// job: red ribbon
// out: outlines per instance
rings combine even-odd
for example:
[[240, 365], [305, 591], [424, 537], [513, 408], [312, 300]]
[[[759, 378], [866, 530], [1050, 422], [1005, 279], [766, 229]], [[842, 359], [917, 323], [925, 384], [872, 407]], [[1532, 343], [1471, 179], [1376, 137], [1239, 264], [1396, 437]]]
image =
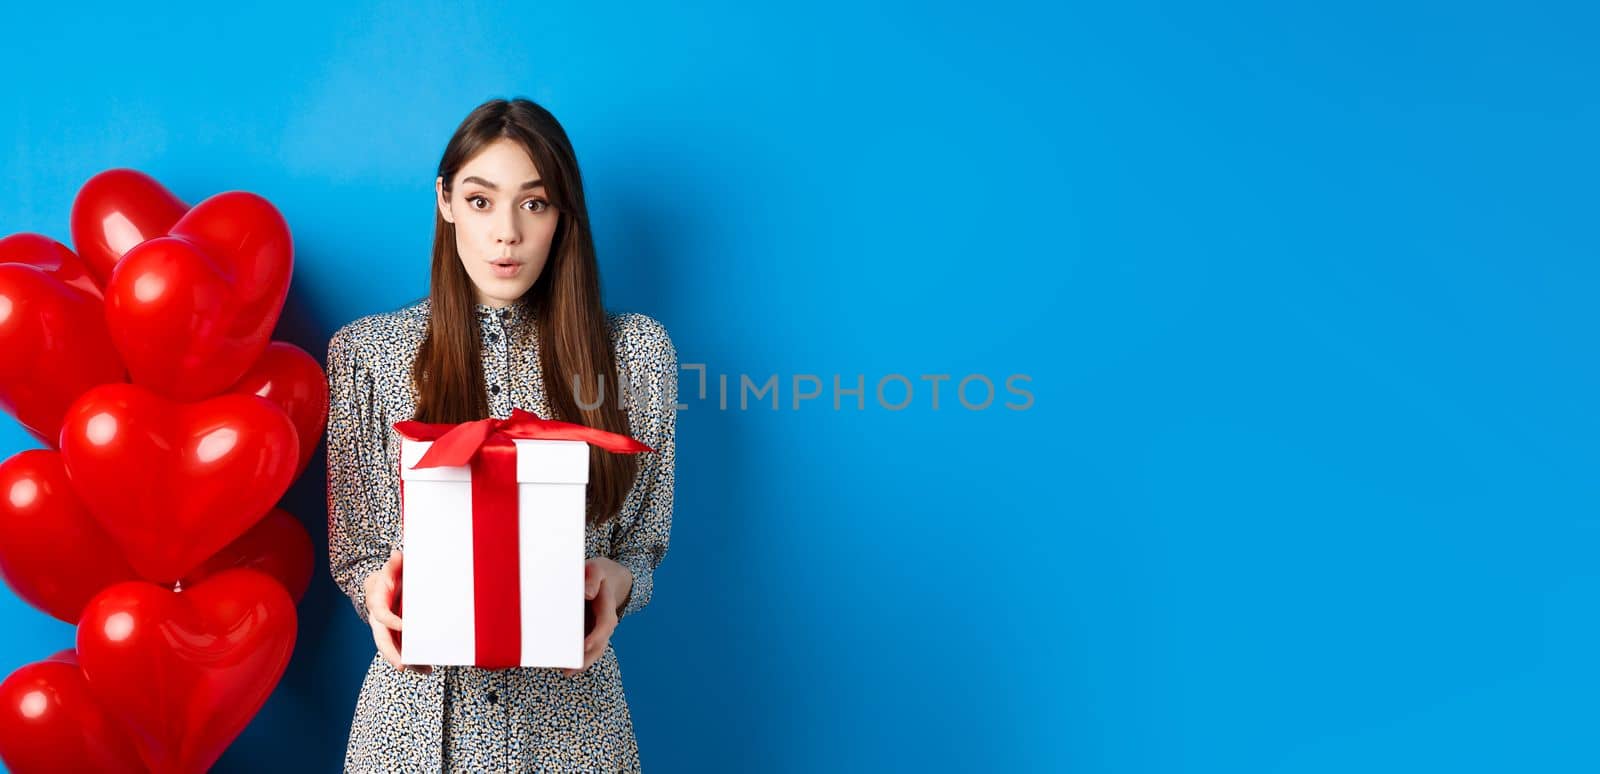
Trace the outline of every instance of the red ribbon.
[[394, 428], [403, 438], [433, 443], [413, 468], [470, 465], [474, 567], [475, 665], [489, 669], [517, 667], [521, 662], [520, 569], [515, 439], [579, 440], [616, 453], [636, 453], [654, 450], [631, 437], [582, 425], [543, 418], [516, 408], [507, 419], [490, 418], [457, 424], [434, 424], [410, 420], [394, 423]]

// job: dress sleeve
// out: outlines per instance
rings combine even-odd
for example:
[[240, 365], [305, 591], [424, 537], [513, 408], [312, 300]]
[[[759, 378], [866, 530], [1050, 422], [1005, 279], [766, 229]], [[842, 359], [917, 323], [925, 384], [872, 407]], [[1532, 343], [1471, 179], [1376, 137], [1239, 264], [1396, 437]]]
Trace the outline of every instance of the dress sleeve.
[[653, 448], [653, 452], [643, 454], [633, 493], [617, 517], [613, 559], [631, 571], [634, 581], [619, 618], [638, 612], [651, 600], [654, 573], [668, 549], [673, 508], [676, 406], [678, 398], [678, 363], [675, 348], [663, 325], [651, 318], [637, 315], [638, 326], [625, 337], [622, 348], [631, 382], [633, 412], [630, 416], [634, 437]]
[[361, 620], [367, 620], [363, 580], [386, 563], [392, 546], [398, 546], [398, 495], [385, 473], [386, 456], [383, 447], [388, 431], [373, 376], [361, 358], [356, 337], [348, 325], [333, 335], [328, 348], [329, 419], [327, 425], [327, 487], [330, 572], [336, 584], [351, 600]]

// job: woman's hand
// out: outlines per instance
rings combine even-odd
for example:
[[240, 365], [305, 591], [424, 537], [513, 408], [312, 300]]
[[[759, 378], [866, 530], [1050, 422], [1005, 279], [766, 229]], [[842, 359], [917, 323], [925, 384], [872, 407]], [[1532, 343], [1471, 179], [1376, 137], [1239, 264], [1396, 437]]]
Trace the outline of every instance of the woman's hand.
[[401, 588], [402, 553], [395, 549], [383, 567], [369, 575], [364, 581], [365, 599], [369, 622], [379, 652], [387, 662], [400, 671], [409, 668], [416, 672], [425, 674], [431, 672], [431, 667], [425, 666], [405, 667], [400, 660], [398, 638], [403, 622], [393, 609]]
[[603, 654], [619, 621], [618, 609], [631, 592], [633, 577], [629, 570], [608, 557], [594, 557], [585, 561], [585, 599], [590, 600], [595, 613], [595, 627], [584, 640], [584, 665], [577, 669], [563, 669], [563, 674], [571, 678], [587, 669]]

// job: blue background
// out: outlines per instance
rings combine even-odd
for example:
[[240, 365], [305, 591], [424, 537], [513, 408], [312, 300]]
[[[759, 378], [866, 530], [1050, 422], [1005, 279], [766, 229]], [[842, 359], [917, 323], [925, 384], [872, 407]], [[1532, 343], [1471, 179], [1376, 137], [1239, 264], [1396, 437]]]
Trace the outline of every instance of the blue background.
[[[1067, 770], [1093, 772], [1595, 771], [1597, 753], [1597, 412], [1597, 66], [1594, 12], [1561, 6], [1349, 3], [1325, 10], [1132, 2], [1048, 11], [1043, 5], [810, 3], [794, 10], [727, 3], [692, 8], [327, 4], [141, 14], [117, 5], [45, 4], [14, 18], [0, 60], [9, 81], [0, 94], [0, 232], [37, 231], [67, 241], [70, 200], [89, 175], [119, 165], [149, 171], [189, 202], [236, 187], [264, 194], [286, 214], [297, 240], [296, 276], [280, 336], [320, 355], [339, 324], [425, 294], [433, 170], [454, 125], [483, 98], [524, 95], [546, 104], [568, 127], [583, 165], [610, 308], [646, 312], [666, 324], [684, 364], [704, 364], [713, 390], [699, 400], [697, 371], [683, 371], [674, 534], [650, 607], [615, 636], [645, 765], [656, 771]], [[336, 770], [372, 640], [326, 571], [321, 454], [285, 501], [318, 538], [319, 563], [294, 661], [274, 697], [217, 767], [225, 771]], [[71, 645], [70, 629], [0, 593], [0, 671]], [[718, 409], [717, 375], [779, 376], [785, 406]], [[987, 410], [964, 409], [949, 390], [967, 374], [985, 374], [1002, 390]], [[898, 372], [917, 384], [912, 405], [890, 412], [872, 394], [877, 379]], [[866, 409], [832, 405], [831, 375], [867, 380]], [[792, 409], [788, 381], [797, 373], [827, 380], [823, 397]], [[1004, 378], [1026, 373], [1032, 406], [1007, 410]], [[0, 422], [0, 455], [34, 445], [9, 419]], [[936, 411], [921, 375], [950, 374]]]

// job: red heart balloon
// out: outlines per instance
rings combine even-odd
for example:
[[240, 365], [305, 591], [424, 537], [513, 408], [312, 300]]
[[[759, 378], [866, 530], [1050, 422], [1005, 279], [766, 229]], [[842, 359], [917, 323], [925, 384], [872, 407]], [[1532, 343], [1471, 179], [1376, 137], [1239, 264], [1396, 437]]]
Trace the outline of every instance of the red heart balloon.
[[76, 493], [133, 567], [145, 579], [166, 584], [179, 579], [250, 528], [271, 509], [290, 484], [298, 456], [298, 444], [291, 420], [271, 402], [255, 396], [230, 394], [190, 404], [170, 402], [134, 384], [114, 384], [93, 388], [71, 406], [63, 422], [60, 450]]
[[11, 772], [145, 772], [134, 744], [121, 723], [110, 714], [91, 693], [73, 650], [64, 650], [45, 660], [19, 667], [0, 684], [0, 758]]
[[304, 470], [321, 440], [328, 411], [329, 393], [326, 376], [317, 360], [300, 348], [287, 342], [272, 342], [242, 379], [230, 388], [228, 392], [258, 395], [278, 405], [290, 418], [296, 428], [300, 446], [299, 461], [295, 473], [296, 480]]
[[102, 286], [91, 275], [86, 263], [68, 247], [46, 236], [32, 233], [19, 233], [0, 239], [0, 263], [17, 263], [31, 266], [62, 285], [79, 290], [97, 299], [103, 298]]
[[146, 240], [165, 235], [188, 209], [186, 204], [150, 176], [132, 169], [111, 169], [95, 175], [80, 188], [71, 208], [70, 227], [73, 243], [98, 282], [103, 286], [110, 278], [116, 265], [129, 250]]
[[311, 537], [304, 526], [291, 514], [280, 508], [275, 508], [242, 536], [213, 556], [183, 580], [183, 587], [231, 568], [247, 568], [264, 572], [279, 581], [298, 605], [310, 583], [314, 561], [314, 549]]
[[[58, 452], [28, 449], [0, 464], [0, 578], [24, 601], [66, 623], [77, 624], [85, 604], [104, 587], [138, 578], [115, 544], [77, 498]], [[309, 585], [314, 563], [314, 549], [310, 535], [296, 518], [276, 507], [267, 516], [184, 578], [186, 586], [235, 566], [261, 570], [279, 581], [298, 604]]]
[[63, 245], [40, 235], [23, 233], [0, 239], [0, 354], [0, 408], [17, 417], [23, 427], [53, 449], [57, 444], [61, 418], [71, 402], [85, 391], [98, 384], [124, 381], [125, 371], [106, 326], [101, 295], [81, 261]]
[[0, 578], [24, 601], [62, 621], [76, 625], [85, 604], [103, 588], [116, 583], [136, 579], [137, 575], [76, 495], [58, 452], [28, 449], [0, 463]]
[[147, 240], [130, 249], [117, 265], [106, 287], [105, 315], [113, 338], [133, 381], [171, 399], [191, 401], [215, 395], [239, 380], [266, 349], [286, 296], [292, 271], [292, 241], [283, 216], [262, 196], [235, 190], [213, 196], [195, 206], [173, 225], [168, 236]]
[[264, 704], [284, 672], [292, 654], [297, 626], [294, 604], [280, 583], [255, 570], [231, 569], [176, 592], [138, 580], [109, 587], [90, 601], [77, 628], [77, 652], [91, 692], [130, 730], [146, 766], [158, 772], [202, 772], [212, 765]]

